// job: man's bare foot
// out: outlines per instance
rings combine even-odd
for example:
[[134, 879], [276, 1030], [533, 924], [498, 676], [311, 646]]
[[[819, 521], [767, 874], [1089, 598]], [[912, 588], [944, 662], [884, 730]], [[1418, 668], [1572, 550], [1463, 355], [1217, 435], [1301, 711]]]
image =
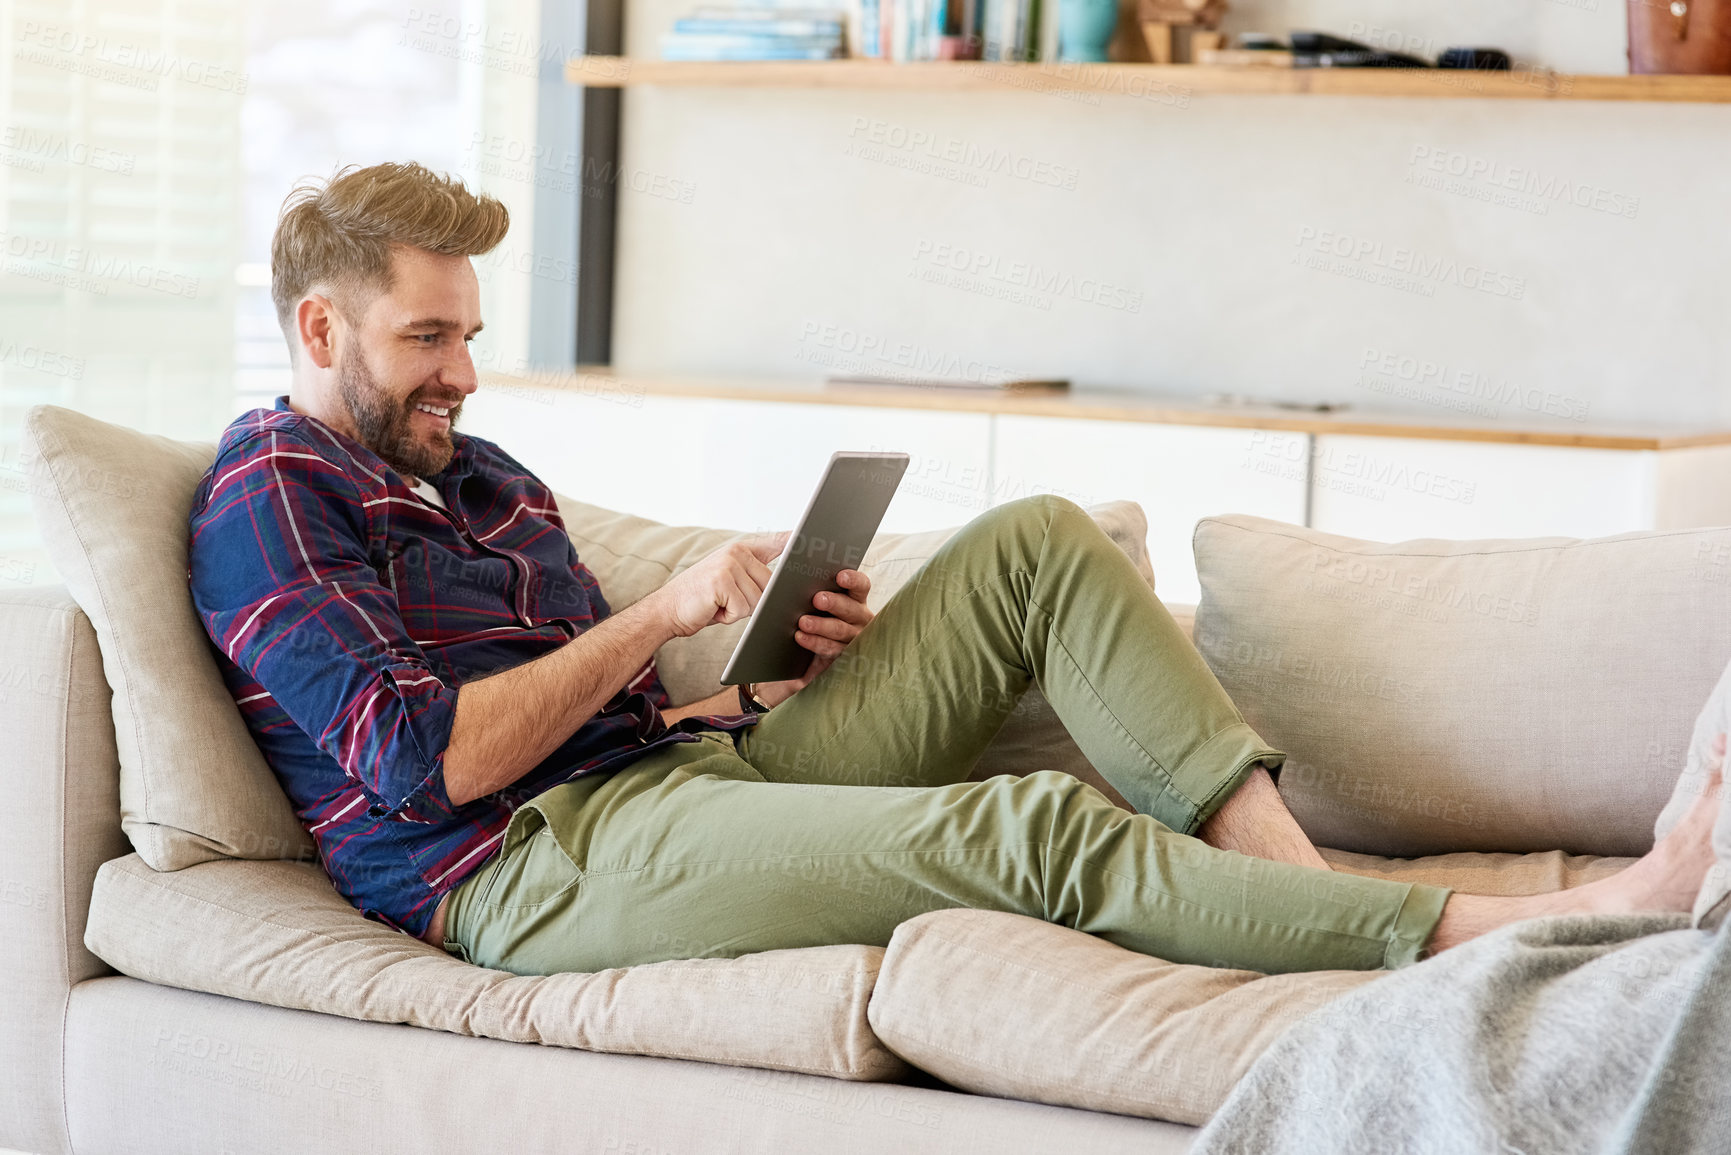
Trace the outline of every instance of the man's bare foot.
[[[1710, 771], [1706, 787], [1674, 829], [1646, 855], [1620, 873], [1572, 893], [1594, 891], [1595, 913], [1634, 913], [1646, 911], [1691, 911], [1703, 881], [1715, 858], [1711, 844], [1712, 833], [1720, 808], [1722, 772], [1716, 765]], [[1722, 757], [1724, 739], [1721, 735], [1719, 749]]]
[[1677, 826], [1644, 857], [1614, 876], [1577, 888], [1549, 894], [1512, 898], [1455, 894], [1448, 900], [1428, 947], [1430, 954], [1445, 950], [1510, 923], [1546, 915], [1602, 913], [1689, 912], [1714, 858], [1710, 837], [1719, 811], [1724, 743], [1722, 735], [1715, 745], [1716, 759], [1710, 767], [1707, 787]]

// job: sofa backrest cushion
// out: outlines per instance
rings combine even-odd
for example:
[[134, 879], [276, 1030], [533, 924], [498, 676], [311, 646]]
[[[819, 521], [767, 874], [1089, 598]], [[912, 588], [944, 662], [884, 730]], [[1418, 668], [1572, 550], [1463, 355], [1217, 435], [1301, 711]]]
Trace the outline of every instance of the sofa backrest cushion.
[[[558, 505], [578, 554], [595, 574], [615, 612], [663, 585], [672, 576], [721, 546], [748, 536], [740, 531], [710, 528], [674, 527], [558, 496]], [[744, 619], [668, 643], [657, 655], [658, 670], [674, 701], [685, 701], [715, 693], [722, 670], [747, 623]], [[953, 527], [924, 532], [877, 534], [860, 567], [873, 581], [868, 606], [878, 611], [957, 530]], [[1155, 581], [1146, 548], [1146, 517], [1137, 503], [1117, 500], [1090, 508], [1094, 520], [1131, 559], [1151, 588]]]
[[[121, 768], [122, 825], [143, 861], [164, 872], [223, 857], [255, 859], [312, 858], [313, 849], [227, 691], [191, 601], [187, 579], [188, 518], [196, 486], [215, 456], [215, 445], [147, 435], [55, 406], [33, 408], [26, 425], [37, 520], [51, 559], [95, 628], [108, 681]], [[561, 497], [558, 503], [579, 556], [595, 573], [614, 609], [631, 604], [675, 573], [741, 533], [731, 530], [672, 527]], [[743, 622], [670, 643], [657, 656], [665, 682], [677, 702], [711, 693]], [[954, 530], [880, 535], [861, 566], [874, 580], [873, 605], [881, 605]], [[1058, 748], [1076, 771], [1092, 772], [1053, 716], [1031, 704], [1008, 721], [999, 745]], [[1094, 515], [1153, 583], [1145, 545], [1146, 523], [1138, 506], [1122, 501], [1097, 508]]]
[[1604, 855], [1635, 855], [1651, 847], [1654, 822], [1682, 771], [1693, 722], [1731, 654], [1731, 528], [1639, 533], [1603, 538], [1371, 543], [1251, 517], [1205, 518], [1194, 537], [1202, 594], [1194, 627], [1198, 648], [1253, 727], [1289, 757], [1279, 779], [1283, 797], [1314, 842], [1342, 849], [1400, 857], [1457, 850], [1529, 851], [1555, 848]]
[[224, 683], [191, 600], [187, 572], [188, 519], [198, 482], [215, 458], [215, 445], [149, 435], [57, 407], [32, 408], [26, 422], [26, 452], [32, 456], [32, 489], [37, 523], [51, 560], [97, 633], [109, 685], [120, 762], [122, 826], [139, 855], [157, 870], [173, 870], [224, 856], [266, 859], [312, 857], [312, 844], [258, 749]]
[[[630, 604], [719, 546], [744, 536], [740, 531], [670, 526], [559, 496], [558, 504], [578, 553], [593, 570], [615, 611]], [[1127, 804], [1087, 760], [1036, 685], [1021, 698], [971, 773], [976, 780], [998, 773], [1022, 774], [1041, 769], [1060, 770], [1082, 779], [1122, 806]], [[747, 622], [743, 620], [668, 643], [657, 654], [658, 670], [674, 701], [685, 702], [715, 693], [724, 666]], [[878, 535], [860, 564], [873, 582], [867, 605], [880, 610], [956, 530], [952, 527], [919, 533]], [[1146, 546], [1147, 522], [1140, 505], [1129, 501], [1114, 501], [1092, 506], [1087, 510], [1108, 537], [1124, 551], [1152, 590], [1155, 578]]]

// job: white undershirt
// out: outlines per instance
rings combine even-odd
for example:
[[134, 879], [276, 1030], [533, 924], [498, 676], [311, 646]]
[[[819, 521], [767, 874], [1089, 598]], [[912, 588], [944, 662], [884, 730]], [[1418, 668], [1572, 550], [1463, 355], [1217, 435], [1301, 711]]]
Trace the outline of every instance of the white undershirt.
[[425, 479], [418, 479], [411, 488], [415, 494], [432, 504], [442, 509], [448, 509], [436, 489], [429, 484]]

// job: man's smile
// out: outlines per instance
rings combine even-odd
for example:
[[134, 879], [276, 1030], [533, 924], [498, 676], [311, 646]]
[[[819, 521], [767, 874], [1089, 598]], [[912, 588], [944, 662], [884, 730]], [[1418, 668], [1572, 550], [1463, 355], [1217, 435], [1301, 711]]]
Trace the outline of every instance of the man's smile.
[[435, 432], [449, 431], [460, 411], [460, 402], [441, 404], [423, 400], [410, 403], [414, 419]]

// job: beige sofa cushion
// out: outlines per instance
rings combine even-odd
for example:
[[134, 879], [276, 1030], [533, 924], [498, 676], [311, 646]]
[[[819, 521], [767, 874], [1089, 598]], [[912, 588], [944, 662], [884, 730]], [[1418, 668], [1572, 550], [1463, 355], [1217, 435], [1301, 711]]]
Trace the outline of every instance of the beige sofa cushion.
[[49, 556], [96, 631], [109, 684], [121, 769], [122, 826], [137, 852], [157, 869], [172, 870], [224, 856], [267, 859], [313, 857], [312, 845], [257, 747], [224, 684], [191, 600], [187, 576], [188, 517], [197, 485], [215, 456], [215, 446], [148, 435], [53, 406], [37, 406], [27, 416], [25, 452], [31, 455], [35, 515]]
[[[960, 1088], [974, 1092], [1198, 1125], [1207, 1121], [1253, 1062], [1284, 1030], [1310, 1011], [1386, 972], [1335, 971], [1266, 976], [1251, 972], [1167, 963], [1070, 929], [1014, 914], [953, 908], [916, 917], [898, 927], [886, 952], [869, 1009], [870, 1023], [884, 1043], [906, 1060]], [[1520, 855], [1460, 853], [1400, 860], [1325, 849], [1321, 852], [1335, 870], [1490, 895], [1526, 895], [1565, 889], [1609, 876], [1633, 861], [1549, 852]]]
[[[175, 870], [221, 857], [312, 859], [313, 849], [229, 696], [190, 598], [187, 581], [187, 522], [195, 489], [215, 455], [215, 445], [147, 435], [54, 406], [37, 406], [28, 415], [26, 451], [33, 459], [36, 516], [51, 558], [96, 630], [108, 679], [120, 755], [123, 828], [141, 857], [157, 870]], [[729, 530], [671, 527], [561, 497], [559, 504], [580, 557], [593, 569], [613, 607], [627, 606], [737, 533]], [[676, 702], [710, 694], [743, 622], [668, 644], [657, 657]], [[1007, 722], [999, 742], [1018, 764], [1043, 759], [1087, 776], [1093, 772], [1044, 703], [1031, 701]], [[881, 534], [861, 566], [874, 578], [873, 604], [882, 605], [954, 529], [909, 535]], [[1152, 582], [1141, 509], [1120, 501], [1096, 508], [1095, 517]]]
[[1207, 518], [1196, 528], [1195, 547], [1202, 592], [1194, 630], [1198, 647], [1250, 723], [1290, 757], [1281, 775], [1281, 793], [1314, 842], [1349, 850], [1407, 856], [1452, 850], [1565, 850], [1608, 855], [1639, 855], [1652, 844], [1653, 823], [1679, 776], [1692, 722], [1731, 654], [1731, 600], [1706, 563], [1731, 546], [1731, 529], [1644, 533], [1598, 539], [1369, 543], [1252, 517]]
[[106, 863], [96, 881], [85, 940], [91, 951], [123, 973], [155, 983], [373, 1022], [404, 1023], [461, 1034], [598, 1051], [662, 1056], [863, 1080], [885, 1080], [905, 1074], [905, 1065], [878, 1041], [865, 1019], [883, 951], [869, 946], [837, 946], [766, 952], [729, 960], [676, 961], [586, 974], [523, 977], [473, 966], [361, 916], [338, 895], [318, 867], [306, 863], [217, 861], [166, 874], [153, 871], [135, 854]]
[[1067, 928], [1011, 913], [956, 909], [922, 915], [898, 926], [887, 949], [869, 1011], [871, 1026], [890, 1048], [915, 1065], [966, 1091], [1193, 1124], [1205, 1123], [1255, 1059], [1290, 1025], [1314, 1008], [1377, 978], [1381, 972], [1330, 971], [1277, 976], [1164, 962]]

